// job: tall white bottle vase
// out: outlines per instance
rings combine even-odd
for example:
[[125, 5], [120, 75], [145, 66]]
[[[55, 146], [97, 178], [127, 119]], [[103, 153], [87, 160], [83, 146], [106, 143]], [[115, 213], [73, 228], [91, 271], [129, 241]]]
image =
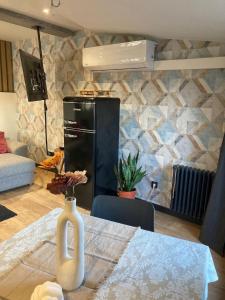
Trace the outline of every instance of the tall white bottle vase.
[[[64, 290], [71, 291], [78, 288], [82, 283], [84, 279], [84, 225], [83, 220], [81, 216], [76, 207], [76, 198], [69, 197], [65, 199], [65, 206], [64, 210], [58, 219], [57, 225], [56, 240], [57, 243], [56, 248], [56, 276], [57, 282], [61, 285]], [[68, 242], [67, 238], [68, 234], [68, 222], [72, 223], [74, 234], [74, 242], [73, 249], [74, 247], [73, 256], [69, 255], [68, 250]]]

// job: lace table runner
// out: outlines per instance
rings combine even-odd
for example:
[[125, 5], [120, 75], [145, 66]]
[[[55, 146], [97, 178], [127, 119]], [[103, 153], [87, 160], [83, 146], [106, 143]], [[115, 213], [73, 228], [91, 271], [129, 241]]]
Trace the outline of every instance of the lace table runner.
[[[9, 240], [0, 244], [0, 299], [13, 300], [29, 300], [35, 286], [48, 280], [55, 281], [55, 236], [56, 220], [62, 209], [56, 209], [19, 233]], [[83, 286], [74, 292], [64, 293], [65, 299], [70, 300], [75, 299], [80, 300], [93, 299], [99, 287], [111, 273], [128, 244], [137, 229], [135, 228], [84, 215], [83, 215], [85, 226], [85, 280]], [[72, 251], [73, 240], [72, 227], [69, 225], [69, 235], [68, 237], [70, 250]]]
[[218, 281], [218, 278], [209, 248], [207, 246], [156, 233], [146, 231], [139, 229], [131, 240], [127, 248], [112, 273], [98, 291], [96, 295], [96, 300], [119, 300], [123, 299], [130, 300], [134, 299], [157, 300], [194, 300], [207, 299], [208, 287], [209, 282]]
[[[83, 214], [85, 225], [85, 251], [86, 265], [85, 282], [83, 286], [75, 292], [65, 293], [65, 300], [84, 300], [88, 299], [103, 300], [131, 300], [135, 299], [156, 300], [198, 300], [207, 298], [208, 283], [212, 282], [218, 279], [209, 248], [203, 245], [155, 233], [149, 232], [124, 225], [88, 216]], [[0, 300], [28, 300], [35, 286], [47, 280], [55, 280], [55, 236], [56, 220], [62, 209], [56, 209], [10, 239], [0, 245]], [[69, 233], [70, 247], [72, 251], [73, 237], [71, 229]]]

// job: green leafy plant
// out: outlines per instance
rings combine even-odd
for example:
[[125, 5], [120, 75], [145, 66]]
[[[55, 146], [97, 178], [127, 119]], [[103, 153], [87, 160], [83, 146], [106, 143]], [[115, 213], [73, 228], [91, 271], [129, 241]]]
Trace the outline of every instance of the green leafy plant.
[[130, 153], [127, 158], [126, 160], [122, 155], [122, 157], [119, 162], [118, 169], [116, 166], [114, 169], [115, 174], [118, 180], [120, 190], [123, 191], [131, 191], [135, 190], [135, 188], [136, 184], [140, 182], [146, 174], [146, 171], [142, 171], [142, 167], [138, 167], [139, 151], [137, 154], [132, 157]]

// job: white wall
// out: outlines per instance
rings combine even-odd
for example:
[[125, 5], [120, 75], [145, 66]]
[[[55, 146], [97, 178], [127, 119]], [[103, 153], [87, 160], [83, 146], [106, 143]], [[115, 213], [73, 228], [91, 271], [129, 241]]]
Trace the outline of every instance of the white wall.
[[4, 131], [6, 135], [6, 137], [8, 137], [12, 139], [16, 139], [17, 137], [17, 103], [16, 105], [17, 100], [16, 93], [6, 93], [0, 92], [0, 131]]

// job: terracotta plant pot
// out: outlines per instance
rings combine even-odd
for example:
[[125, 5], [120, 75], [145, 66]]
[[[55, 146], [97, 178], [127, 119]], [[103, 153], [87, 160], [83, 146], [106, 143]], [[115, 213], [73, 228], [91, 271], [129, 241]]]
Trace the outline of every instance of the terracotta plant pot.
[[136, 194], [136, 190], [130, 191], [123, 191], [119, 190], [118, 192], [118, 196], [122, 198], [135, 199]]

